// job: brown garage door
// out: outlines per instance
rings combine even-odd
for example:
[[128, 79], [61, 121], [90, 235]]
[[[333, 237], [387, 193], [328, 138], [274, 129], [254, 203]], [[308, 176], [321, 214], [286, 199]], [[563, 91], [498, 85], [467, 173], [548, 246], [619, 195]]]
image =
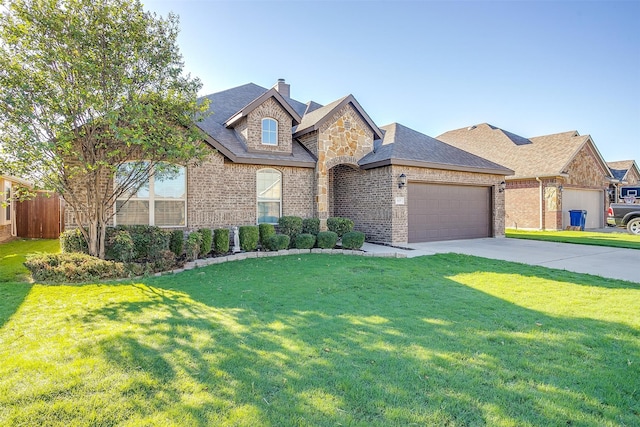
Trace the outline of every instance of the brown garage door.
[[491, 193], [489, 187], [464, 186], [417, 183], [408, 183], [408, 239], [410, 243], [418, 242], [463, 239], [489, 237], [492, 235], [492, 224]]

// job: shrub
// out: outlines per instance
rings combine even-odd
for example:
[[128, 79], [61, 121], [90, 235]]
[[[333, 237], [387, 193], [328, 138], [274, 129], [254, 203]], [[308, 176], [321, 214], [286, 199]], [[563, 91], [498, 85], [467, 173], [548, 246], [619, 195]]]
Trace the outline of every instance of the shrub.
[[364, 243], [365, 238], [365, 234], [361, 232], [355, 231], [345, 233], [342, 237], [342, 247], [345, 249], [360, 249]]
[[255, 251], [259, 240], [259, 230], [258, 226], [239, 226], [239, 232], [240, 248], [244, 251]]
[[133, 241], [135, 249], [134, 259], [137, 261], [152, 260], [159, 256], [161, 251], [169, 249], [171, 236], [170, 232], [163, 230], [156, 226], [140, 225], [133, 225], [129, 226], [119, 226], [115, 228], [128, 231]]
[[176, 257], [180, 257], [182, 255], [184, 246], [184, 231], [180, 230], [173, 230], [170, 235], [169, 249], [173, 252]]
[[187, 238], [185, 246], [185, 250], [187, 257], [191, 260], [197, 259], [200, 252], [202, 241], [202, 236], [199, 232], [195, 231], [189, 234]]
[[227, 253], [229, 250], [229, 229], [215, 229], [214, 231], [213, 244], [215, 253]]
[[299, 249], [309, 249], [313, 248], [316, 242], [316, 237], [314, 234], [306, 233], [301, 233], [296, 236], [295, 242], [294, 246]]
[[62, 252], [66, 253], [70, 253], [75, 252], [88, 254], [88, 246], [86, 241], [79, 228], [72, 229], [67, 230], [60, 235], [60, 243]]
[[127, 272], [123, 263], [112, 261], [102, 260], [87, 254], [77, 253], [60, 253], [58, 254], [39, 254], [28, 257], [24, 265], [29, 269], [35, 281], [41, 281], [62, 283], [67, 282], [83, 282], [102, 279], [120, 278], [127, 276]]
[[290, 242], [293, 243], [296, 235], [302, 233], [302, 218], [295, 216], [284, 216], [279, 218], [279, 232], [286, 235], [290, 236]]
[[267, 239], [265, 247], [271, 251], [275, 251], [287, 249], [289, 247], [290, 239], [288, 235], [282, 234], [275, 234]]
[[153, 272], [158, 272], [167, 271], [171, 269], [176, 266], [176, 256], [174, 252], [170, 250], [162, 250], [154, 260], [152, 264]]
[[275, 227], [271, 224], [261, 223], [263, 224], [259, 224], [259, 236], [260, 242], [262, 246], [265, 246], [268, 239], [276, 234], [275, 229]]
[[317, 218], [305, 218], [302, 222], [302, 233], [310, 234], [316, 237], [320, 230], [320, 220]]
[[212, 246], [213, 235], [212, 234], [212, 229], [204, 228], [199, 230], [202, 237], [200, 252], [201, 256], [205, 256], [211, 252]]
[[327, 219], [327, 228], [331, 231], [335, 232], [341, 238], [345, 233], [353, 231], [354, 224], [353, 221], [347, 218], [337, 217], [331, 217]]
[[129, 262], [134, 258], [135, 252], [134, 242], [129, 232], [122, 229], [118, 229], [108, 234], [108, 238], [105, 244], [105, 248], [106, 258], [115, 260], [121, 262]]
[[324, 249], [330, 249], [334, 248], [337, 242], [338, 236], [336, 232], [330, 231], [324, 231], [318, 233], [317, 238], [317, 247]]

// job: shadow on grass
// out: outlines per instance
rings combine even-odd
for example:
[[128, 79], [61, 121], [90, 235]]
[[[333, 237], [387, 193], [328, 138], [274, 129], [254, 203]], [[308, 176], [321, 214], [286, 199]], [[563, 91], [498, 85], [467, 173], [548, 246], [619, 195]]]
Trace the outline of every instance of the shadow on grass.
[[[162, 416], [176, 424], [188, 419], [191, 425], [232, 424], [290, 425], [299, 423], [314, 425], [356, 424], [361, 425], [481, 425], [490, 424], [537, 425], [630, 425], [639, 422], [640, 407], [637, 384], [630, 379], [639, 377], [640, 331], [624, 324], [584, 318], [555, 316], [525, 308], [456, 282], [452, 277], [476, 272], [514, 275], [521, 266], [502, 262], [491, 263], [466, 256], [439, 255], [409, 260], [389, 260], [327, 256], [287, 257], [231, 263], [174, 276], [152, 279], [137, 287], [143, 302], [111, 303], [76, 320], [86, 322], [138, 323], [142, 330], [127, 329], [82, 349], [87, 355], [98, 356], [117, 368], [139, 373], [124, 391], [138, 397], [129, 399], [135, 413], [144, 418]], [[528, 267], [521, 279], [547, 277], [581, 286], [598, 286], [593, 278], [570, 273], [556, 274], [542, 268]], [[605, 281], [604, 287], [638, 289], [620, 282]]]
[[[640, 238], [623, 233], [599, 233], [595, 235], [578, 236], [564, 235], [560, 232], [556, 235], [542, 235], [534, 233], [507, 233], [507, 238], [512, 238], [528, 240], [535, 240], [555, 242], [609, 247], [640, 250]], [[622, 239], [620, 234], [622, 234]]]
[[0, 328], [2, 328], [7, 321], [15, 314], [32, 289], [33, 285], [28, 283], [0, 283]]

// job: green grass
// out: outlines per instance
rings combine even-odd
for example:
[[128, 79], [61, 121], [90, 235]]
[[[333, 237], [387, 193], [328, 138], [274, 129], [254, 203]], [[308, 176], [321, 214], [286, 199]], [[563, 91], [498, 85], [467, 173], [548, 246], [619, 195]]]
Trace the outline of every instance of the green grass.
[[60, 251], [59, 240], [55, 239], [48, 240], [44, 239], [19, 239], [6, 243], [0, 244], [0, 283], [5, 282], [15, 282], [26, 281], [30, 276], [28, 271], [23, 264], [27, 254], [44, 252], [45, 253], [56, 253]]
[[0, 284], [0, 425], [84, 426], [88, 425], [237, 426], [328, 426], [451, 425], [531, 426], [564, 425], [599, 426], [636, 425], [640, 424], [640, 285], [561, 271], [452, 254], [406, 259], [391, 259], [314, 254], [238, 261], [132, 283], [77, 285]]
[[577, 231], [530, 231], [506, 229], [506, 237], [523, 239], [548, 241], [579, 244], [602, 246], [636, 249], [640, 249], [640, 236], [628, 233], [620, 229], [620, 232], [605, 233], [599, 232]]

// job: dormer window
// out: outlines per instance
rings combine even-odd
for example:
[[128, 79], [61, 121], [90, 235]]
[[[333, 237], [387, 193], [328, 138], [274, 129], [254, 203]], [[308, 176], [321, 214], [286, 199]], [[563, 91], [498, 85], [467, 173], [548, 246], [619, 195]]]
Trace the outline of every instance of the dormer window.
[[262, 144], [269, 145], [277, 145], [278, 141], [277, 134], [278, 136], [278, 131], [277, 127], [278, 123], [275, 119], [271, 118], [263, 118], [262, 121]]

